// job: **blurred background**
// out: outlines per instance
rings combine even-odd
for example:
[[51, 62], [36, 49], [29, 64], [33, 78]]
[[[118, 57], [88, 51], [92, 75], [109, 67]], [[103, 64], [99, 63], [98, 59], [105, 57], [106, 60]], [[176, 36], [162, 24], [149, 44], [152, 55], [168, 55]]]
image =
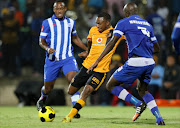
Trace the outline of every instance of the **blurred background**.
[[[43, 20], [52, 16], [53, 12], [53, 4], [56, 0], [0, 0], [0, 105], [16, 105], [20, 107], [27, 105], [35, 105], [40, 95], [40, 89], [43, 84], [43, 75], [45, 51], [40, 48], [39, 43], [39, 37], [41, 26]], [[153, 25], [155, 36], [157, 37], [161, 50], [160, 54], [154, 56], [154, 58], [156, 65], [152, 73], [152, 79], [149, 85], [149, 90], [156, 99], [180, 99], [180, 56], [176, 54], [172, 45], [171, 36], [172, 30], [177, 19], [177, 17], [180, 11], [180, 0], [67, 0], [68, 11], [66, 13], [67, 16], [75, 20], [77, 32], [82, 41], [86, 44], [87, 40], [86, 38], [91, 27], [96, 25], [95, 20], [98, 14], [102, 11], [108, 12], [112, 18], [111, 23], [114, 28], [116, 24], [120, 19], [124, 18], [123, 7], [127, 2], [134, 2], [139, 6], [139, 15]], [[71, 105], [70, 98], [66, 92], [68, 85], [64, 76], [56, 80], [55, 88], [49, 97], [48, 104], [51, 105]], [[88, 101], [88, 105], [110, 105], [117, 106], [132, 105], [118, 99], [117, 97], [112, 95], [106, 90], [104, 85], [102, 85], [98, 92], [90, 97]], [[108, 75], [108, 79], [112, 74], [112, 73], [128, 59], [126, 42], [122, 42], [118, 47], [115, 54], [112, 58], [112, 62], [110, 68], [111, 69]], [[137, 93], [136, 86], [138, 82], [137, 79], [131, 86], [123, 85], [127, 90], [137, 97], [140, 98]], [[83, 59], [78, 57], [78, 55], [82, 50], [74, 45], [74, 53], [80, 69]]]

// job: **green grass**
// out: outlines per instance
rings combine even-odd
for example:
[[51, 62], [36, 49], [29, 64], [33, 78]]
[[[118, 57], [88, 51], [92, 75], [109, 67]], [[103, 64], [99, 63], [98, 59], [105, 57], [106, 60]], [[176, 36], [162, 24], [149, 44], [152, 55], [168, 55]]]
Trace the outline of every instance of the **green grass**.
[[[104, 107], [98, 106], [96, 107], [86, 106], [80, 111], [81, 117], [80, 119], [73, 119], [71, 123], [61, 123], [61, 121], [64, 117], [64, 116], [68, 114], [71, 108], [72, 107], [52, 107], [54, 108], [56, 113], [56, 117], [53, 122], [41, 122], [38, 117], [38, 113], [35, 107], [36, 106], [30, 107], [22, 107], [24, 108], [11, 107], [1, 106], [0, 109], [0, 128], [121, 128], [119, 127], [128, 128], [148, 128], [161, 127], [163, 126], [156, 126], [155, 123], [155, 118], [147, 108], [142, 115], [137, 121], [133, 122], [132, 123], [132, 118], [134, 114], [135, 110], [133, 107]], [[166, 125], [166, 126], [163, 127], [173, 128], [180, 128], [180, 107], [159, 107], [161, 114], [165, 121]]]

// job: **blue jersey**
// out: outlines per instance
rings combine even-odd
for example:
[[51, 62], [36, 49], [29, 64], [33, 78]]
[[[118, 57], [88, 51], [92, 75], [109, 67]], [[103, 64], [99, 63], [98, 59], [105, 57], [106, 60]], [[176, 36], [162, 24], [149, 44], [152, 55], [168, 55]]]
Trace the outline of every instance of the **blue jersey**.
[[180, 12], [177, 20], [177, 21], [175, 25], [172, 33], [171, 38], [174, 43], [174, 46], [177, 53], [180, 54]]
[[62, 20], [59, 20], [54, 14], [52, 17], [47, 19], [43, 21], [42, 26], [41, 32], [40, 34], [40, 38], [46, 39], [47, 45], [51, 48], [55, 49], [57, 51], [53, 53], [49, 55], [48, 55], [47, 51], [46, 54], [49, 58], [51, 60], [56, 59], [54, 60], [60, 61], [58, 60], [63, 60], [73, 56], [72, 46], [71, 41], [71, 36], [77, 34], [76, 32], [75, 21], [65, 16], [66, 17]]
[[124, 34], [127, 42], [128, 50], [128, 57], [130, 58], [134, 55], [135, 55], [148, 58], [152, 58], [153, 50], [153, 43], [156, 43], [157, 41], [156, 37], [154, 35], [152, 26], [145, 20], [141, 18], [137, 15], [130, 15], [132, 16], [123, 19], [118, 22], [114, 30], [113, 34], [118, 36], [120, 37]]

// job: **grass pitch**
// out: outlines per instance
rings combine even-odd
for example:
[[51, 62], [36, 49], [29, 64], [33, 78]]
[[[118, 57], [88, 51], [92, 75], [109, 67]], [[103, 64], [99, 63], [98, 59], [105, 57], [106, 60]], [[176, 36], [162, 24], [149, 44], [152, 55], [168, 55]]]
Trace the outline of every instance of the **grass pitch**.
[[[61, 123], [61, 120], [68, 114], [71, 109], [71, 107], [67, 107], [65, 106], [61, 107], [59, 106], [53, 107], [56, 113], [56, 117], [53, 122], [41, 122], [38, 117], [38, 113], [35, 106], [31, 107], [22, 107], [24, 108], [12, 107], [0, 106], [0, 128], [121, 128], [119, 127], [128, 128], [148, 128], [161, 127], [163, 126], [159, 126], [155, 125], [156, 120], [155, 119], [155, 118], [148, 109], [146, 109], [139, 119], [133, 123], [132, 118], [136, 110], [132, 107], [115, 107], [107, 106], [109, 107], [95, 106], [86, 106], [80, 111], [81, 117], [80, 119], [73, 119], [71, 123]], [[164, 126], [162, 127], [172, 128], [180, 128], [180, 107], [159, 107], [160, 112], [165, 121], [166, 125]]]

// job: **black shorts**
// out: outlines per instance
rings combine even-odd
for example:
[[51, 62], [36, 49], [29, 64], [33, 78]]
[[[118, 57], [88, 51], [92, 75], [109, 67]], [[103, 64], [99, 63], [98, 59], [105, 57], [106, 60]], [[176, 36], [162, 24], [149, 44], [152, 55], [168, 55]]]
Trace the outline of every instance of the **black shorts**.
[[75, 76], [72, 80], [71, 83], [71, 85], [77, 88], [81, 88], [83, 86], [87, 85], [91, 85], [95, 90], [96, 92], [98, 89], [102, 84], [105, 80], [106, 76], [106, 73], [102, 73], [96, 72], [93, 71], [88, 74], [87, 75], [87, 70], [83, 65], [80, 70]]

